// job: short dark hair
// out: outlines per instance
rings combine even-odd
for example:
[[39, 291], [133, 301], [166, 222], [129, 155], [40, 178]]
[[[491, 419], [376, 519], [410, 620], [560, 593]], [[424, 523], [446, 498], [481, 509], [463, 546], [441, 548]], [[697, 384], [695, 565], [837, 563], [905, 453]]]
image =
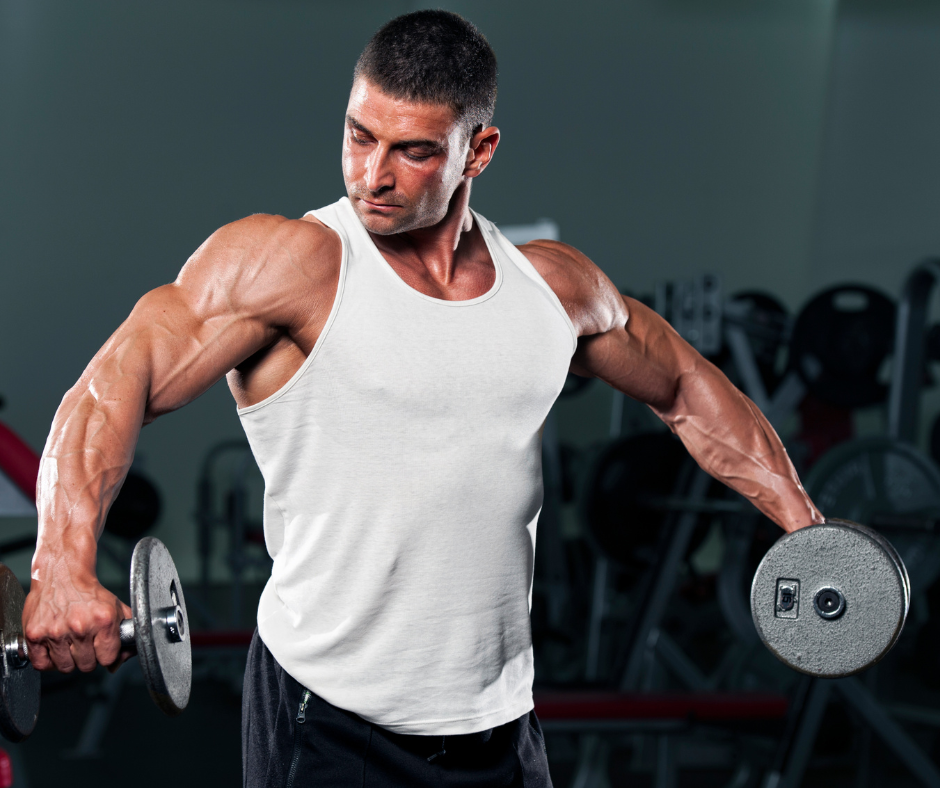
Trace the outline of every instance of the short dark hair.
[[493, 117], [497, 92], [497, 64], [495, 54], [484, 36], [474, 25], [457, 14], [442, 10], [422, 10], [400, 16], [385, 24], [371, 39], [358, 59], [354, 73], [354, 80], [363, 77], [394, 98], [449, 106], [463, 125], [469, 136], [489, 124]]

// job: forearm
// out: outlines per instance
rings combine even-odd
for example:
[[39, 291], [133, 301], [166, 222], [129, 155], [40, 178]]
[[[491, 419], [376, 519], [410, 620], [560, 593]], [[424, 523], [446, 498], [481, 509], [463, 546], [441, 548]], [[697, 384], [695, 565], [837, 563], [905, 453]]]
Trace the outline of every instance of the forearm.
[[107, 513], [119, 490], [132, 460], [146, 405], [147, 391], [138, 367], [133, 373], [134, 365], [106, 362], [93, 366], [64, 398], [56, 414], [43, 452], [37, 489], [39, 524], [37, 547], [33, 560], [32, 579], [44, 583], [60, 570], [93, 575], [95, 569], [97, 540], [102, 531]]
[[824, 519], [803, 488], [785, 448], [772, 426], [749, 398], [732, 385], [723, 374], [703, 359], [679, 377], [675, 400], [667, 410], [654, 410], [680, 438], [694, 459], [711, 475], [748, 499], [754, 506], [787, 531], [820, 522]]

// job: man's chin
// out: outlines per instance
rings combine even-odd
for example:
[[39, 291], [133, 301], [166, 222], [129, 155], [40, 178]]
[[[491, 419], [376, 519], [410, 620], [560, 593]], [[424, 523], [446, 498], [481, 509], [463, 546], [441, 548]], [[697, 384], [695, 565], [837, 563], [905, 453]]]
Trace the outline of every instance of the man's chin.
[[361, 204], [357, 199], [351, 202], [360, 221], [369, 232], [378, 235], [391, 235], [412, 229], [413, 219], [410, 215], [405, 216], [383, 215], [361, 209]]

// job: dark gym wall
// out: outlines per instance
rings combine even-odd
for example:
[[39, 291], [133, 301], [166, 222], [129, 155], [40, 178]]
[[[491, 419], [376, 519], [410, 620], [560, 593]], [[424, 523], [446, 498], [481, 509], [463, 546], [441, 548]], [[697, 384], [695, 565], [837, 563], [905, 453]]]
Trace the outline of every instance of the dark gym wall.
[[[859, 281], [878, 287], [897, 298], [913, 265], [925, 258], [940, 256], [940, 100], [940, 4], [926, 0], [904, 0], [888, 3], [871, 0], [842, 0], [835, 34], [819, 171], [807, 294], [838, 282]], [[940, 411], [940, 391], [935, 386], [925, 392], [920, 410], [922, 447], [926, 448], [929, 426]], [[883, 429], [880, 412], [873, 419]]]
[[815, 284], [820, 286], [859, 277], [898, 295], [903, 278], [914, 262], [940, 253], [940, 106], [940, 4], [927, 2], [877, 3], [868, 1], [843, 4], [835, 39], [832, 75], [826, 114], [812, 257]]
[[[217, 226], [255, 211], [298, 215], [341, 196], [340, 133], [352, 65], [367, 37], [386, 19], [424, 4], [393, 2], [169, 0], [156, 6], [101, 0], [0, 0], [0, 391], [9, 403], [2, 417], [39, 450], [61, 395], [144, 290], [170, 280], [194, 248]], [[441, 3], [472, 18], [488, 36], [501, 62], [501, 88], [496, 121], [505, 134], [495, 162], [475, 188], [474, 205], [497, 223], [519, 223], [549, 216], [559, 223], [562, 237], [590, 254], [620, 287], [642, 294], [657, 281], [711, 271], [722, 274], [728, 289], [762, 287], [778, 293], [794, 308], [830, 278], [872, 280], [896, 294], [911, 247], [898, 247], [884, 276], [885, 260], [874, 246], [857, 262], [848, 252], [853, 223], [873, 224], [842, 207], [845, 196], [856, 196], [855, 159], [842, 159], [841, 136], [855, 128], [857, 113], [894, 97], [888, 76], [868, 91], [863, 78], [846, 98], [846, 75], [848, 7], [829, 0], [774, 0], [770, 2], [489, 2]], [[218, 385], [197, 402], [145, 429], [139, 447], [140, 462], [165, 494], [165, 514], [158, 532], [173, 552], [184, 578], [195, 575], [194, 488], [199, 462], [211, 444], [242, 434], [225, 387]], [[602, 433], [606, 392], [598, 388], [565, 416], [564, 431], [590, 441]], [[919, 223], [918, 255], [936, 236], [936, 223], [904, 208], [904, 182], [898, 175], [895, 238], [908, 220]], [[901, 33], [883, 46], [903, 77], [910, 40]], [[935, 152], [919, 175], [922, 198], [937, 184]], [[0, 521], [5, 536], [34, 527], [30, 522]], [[938, 48], [918, 49], [936, 73]], [[917, 20], [908, 27], [919, 41], [924, 34]]]

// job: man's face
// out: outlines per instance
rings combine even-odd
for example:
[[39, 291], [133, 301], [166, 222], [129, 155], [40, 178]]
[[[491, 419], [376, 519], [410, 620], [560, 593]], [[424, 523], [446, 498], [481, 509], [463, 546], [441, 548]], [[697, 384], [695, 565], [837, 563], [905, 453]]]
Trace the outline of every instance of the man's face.
[[361, 77], [353, 85], [347, 110], [342, 157], [344, 178], [348, 196], [360, 220], [369, 231], [379, 235], [388, 235], [434, 225], [445, 217], [451, 197], [463, 178], [469, 146], [464, 133], [450, 108], [444, 105], [417, 103], [391, 97]]

